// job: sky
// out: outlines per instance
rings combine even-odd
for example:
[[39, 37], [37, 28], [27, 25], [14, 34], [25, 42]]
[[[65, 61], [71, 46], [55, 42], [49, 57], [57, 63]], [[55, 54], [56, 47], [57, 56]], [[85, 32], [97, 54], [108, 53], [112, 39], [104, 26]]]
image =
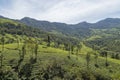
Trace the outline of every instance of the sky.
[[0, 0], [0, 15], [10, 18], [15, 19], [20, 19], [24, 17], [29, 17], [34, 18], [40, 20], [45, 20], [53, 22], [61, 22], [66, 23], [73, 24], [85, 21], [92, 23], [93, 23], [106, 18], [120, 18], [120, 0]]

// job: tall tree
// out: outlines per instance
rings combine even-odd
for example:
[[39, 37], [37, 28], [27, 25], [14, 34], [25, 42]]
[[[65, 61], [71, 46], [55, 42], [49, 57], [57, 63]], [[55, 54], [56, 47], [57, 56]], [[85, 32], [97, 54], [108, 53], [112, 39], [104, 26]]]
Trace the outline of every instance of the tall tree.
[[94, 56], [95, 60], [95, 67], [98, 67], [98, 54], [96, 52]]
[[78, 55], [82, 47], [79, 43], [77, 46], [76, 53], [77, 59], [78, 57]]
[[74, 45], [69, 46], [71, 47], [71, 54], [75, 53], [74, 52]]
[[105, 50], [104, 52], [106, 59], [105, 65], [106, 67], [110, 64], [108, 64], [107, 56], [108, 58], [108, 54]]
[[1, 40], [2, 46], [2, 51], [4, 51], [4, 50], [5, 38], [4, 39], [5, 35], [4, 28], [2, 28], [2, 36]]
[[23, 60], [26, 53], [26, 46], [25, 43], [22, 47], [22, 55], [21, 56]]
[[47, 46], [49, 47], [50, 45], [50, 41], [51, 43], [50, 38], [50, 36], [48, 34], [47, 42], [48, 42]]
[[37, 60], [38, 48], [38, 43], [36, 41], [35, 48], [35, 60]]
[[4, 48], [5, 40], [4, 36], [5, 38], [4, 26], [3, 25], [1, 26], [2, 28], [1, 32], [2, 31], [1, 33], [2, 35], [1, 41], [2, 45], [2, 50], [0, 55], [0, 59], [1, 63], [0, 62], [1, 65], [0, 66], [2, 69], [3, 59], [3, 54]]
[[89, 69], [90, 59], [90, 55], [91, 57], [90, 53], [87, 53], [86, 56], [87, 68], [88, 69]]
[[2, 45], [2, 51], [4, 51], [4, 47], [5, 41], [4, 35], [3, 34], [1, 39]]
[[3, 54], [1, 52], [0, 57], [0, 67], [2, 70], [3, 62]]
[[71, 43], [69, 43], [68, 46], [69, 51], [68, 52], [68, 57], [70, 60], [71, 52]]

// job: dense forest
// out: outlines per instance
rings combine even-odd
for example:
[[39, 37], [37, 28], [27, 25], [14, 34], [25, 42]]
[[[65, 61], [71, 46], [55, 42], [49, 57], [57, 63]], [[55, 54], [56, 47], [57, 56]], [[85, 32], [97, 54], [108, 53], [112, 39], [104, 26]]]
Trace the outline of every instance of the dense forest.
[[26, 17], [20, 20], [16, 20], [7, 18], [0, 16], [0, 76], [0, 80], [113, 80], [120, 79], [120, 45], [120, 19], [108, 18], [106, 19], [93, 24], [85, 22], [82, 22], [78, 24], [69, 24], [53, 22], [43, 21], [36, 20], [28, 17]]

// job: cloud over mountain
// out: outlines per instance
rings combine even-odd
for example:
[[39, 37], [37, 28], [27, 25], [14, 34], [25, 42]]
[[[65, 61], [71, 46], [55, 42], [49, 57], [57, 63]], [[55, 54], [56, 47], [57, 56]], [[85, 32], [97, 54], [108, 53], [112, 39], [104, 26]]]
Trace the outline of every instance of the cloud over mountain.
[[120, 17], [119, 11], [120, 12], [119, 6], [120, 4], [120, 0], [0, 0], [0, 15], [2, 15], [6, 16], [10, 18], [14, 18], [17, 19], [22, 18], [26, 16], [32, 17], [41, 20], [45, 20], [57, 22], [73, 23], [77, 23], [83, 21], [94, 22], [104, 18], [111, 17]]

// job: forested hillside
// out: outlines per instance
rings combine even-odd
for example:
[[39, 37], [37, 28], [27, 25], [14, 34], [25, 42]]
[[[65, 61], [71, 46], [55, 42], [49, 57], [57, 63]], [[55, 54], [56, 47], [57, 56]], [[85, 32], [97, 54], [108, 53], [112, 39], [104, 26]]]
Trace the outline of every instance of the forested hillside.
[[120, 45], [120, 19], [114, 18], [108, 18], [95, 23], [82, 22], [77, 24], [68, 24], [56, 22], [41, 21], [26, 17], [20, 20], [16, 20], [7, 18], [0, 16], [0, 76], [0, 80], [103, 80], [120, 79]]

